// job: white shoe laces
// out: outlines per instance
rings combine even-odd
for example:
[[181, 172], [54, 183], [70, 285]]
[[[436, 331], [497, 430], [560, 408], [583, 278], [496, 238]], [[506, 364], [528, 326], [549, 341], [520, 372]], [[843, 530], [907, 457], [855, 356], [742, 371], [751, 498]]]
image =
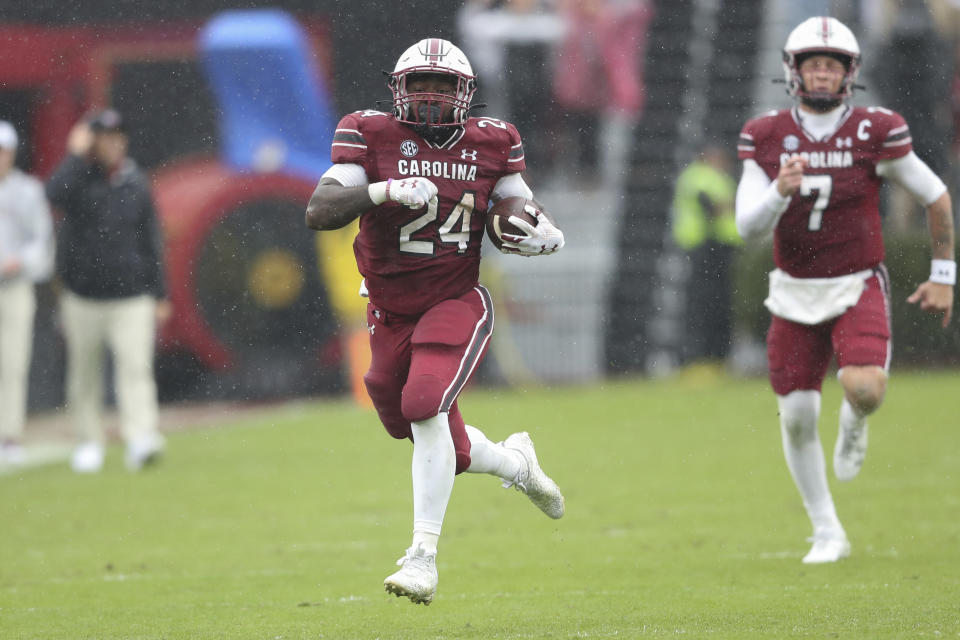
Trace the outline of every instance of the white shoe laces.
[[523, 460], [523, 467], [514, 478], [513, 480], [508, 480], [504, 479], [502, 482], [502, 487], [506, 489], [513, 487], [526, 494], [528, 488], [527, 483], [530, 474], [529, 471], [529, 464], [524, 456], [521, 453], [521, 457]]
[[498, 445], [518, 454], [521, 462], [521, 467], [516, 476], [512, 480], [502, 479], [502, 488], [507, 489], [512, 487], [526, 494], [528, 487], [528, 482], [530, 474], [530, 465], [526, 455], [518, 449], [506, 447], [503, 442], [499, 442]]
[[396, 565], [403, 567], [408, 560], [414, 563], [421, 563], [427, 565], [428, 563], [428, 554], [424, 551], [422, 547], [418, 547], [415, 549], [412, 547], [406, 550], [405, 555], [401, 557], [396, 561]]

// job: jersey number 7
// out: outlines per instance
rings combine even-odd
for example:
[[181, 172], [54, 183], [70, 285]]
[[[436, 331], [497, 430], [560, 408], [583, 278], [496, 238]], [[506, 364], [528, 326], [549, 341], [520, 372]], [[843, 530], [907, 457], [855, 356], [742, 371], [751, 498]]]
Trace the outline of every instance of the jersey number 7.
[[822, 219], [824, 210], [828, 207], [832, 189], [832, 176], [828, 175], [804, 175], [800, 187], [800, 194], [804, 197], [810, 197], [816, 194], [816, 198], [809, 216], [808, 225], [808, 231], [819, 231], [822, 226]]

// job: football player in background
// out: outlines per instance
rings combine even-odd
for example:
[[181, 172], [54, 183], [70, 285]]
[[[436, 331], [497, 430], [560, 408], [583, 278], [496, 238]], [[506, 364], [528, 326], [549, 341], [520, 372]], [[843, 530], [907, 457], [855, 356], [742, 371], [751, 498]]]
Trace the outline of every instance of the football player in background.
[[768, 113], [746, 122], [737, 147], [744, 166], [735, 201], [738, 232], [748, 241], [765, 239], [772, 231], [775, 269], [770, 275], [769, 296], [765, 303], [773, 315], [767, 338], [770, 381], [778, 400], [784, 455], [813, 526], [812, 549], [803, 557], [803, 563], [829, 563], [850, 555], [850, 546], [831, 497], [817, 427], [821, 406], [821, 385], [832, 357], [836, 355], [843, 395], [833, 463], [837, 480], [846, 481], [858, 475], [867, 447], [867, 417], [881, 405], [886, 389], [891, 352], [889, 285], [878, 205], [881, 179], [896, 181], [925, 206], [932, 249], [932, 275], [907, 298], [925, 311], [942, 314], [943, 328], [950, 323], [956, 270], [951, 200], [944, 184], [913, 151], [908, 126], [900, 115], [882, 107], [856, 108], [848, 104], [860, 65], [860, 48], [852, 32], [835, 18], [815, 17], [802, 22], [788, 37], [783, 54], [788, 93], [798, 101], [793, 108]]
[[[505, 487], [516, 487], [552, 519], [564, 514], [564, 499], [556, 484], [541, 469], [527, 432], [515, 433], [498, 443], [491, 442], [479, 429], [465, 424], [456, 399], [483, 358], [495, 320], [489, 292], [477, 282], [487, 205], [507, 196], [533, 197], [521, 174], [526, 164], [520, 136], [514, 126], [497, 118], [468, 116], [477, 81], [462, 50], [445, 40], [430, 37], [410, 47], [400, 57], [388, 81], [393, 97], [391, 113], [369, 110], [347, 114], [337, 126], [332, 145], [333, 166], [323, 175], [307, 206], [306, 223], [311, 229], [338, 229], [360, 216], [360, 229], [353, 246], [362, 280], [361, 295], [368, 295], [367, 322], [373, 359], [364, 382], [385, 429], [393, 438], [413, 440], [412, 469], [414, 515], [412, 544], [397, 564], [402, 568], [385, 579], [386, 591], [429, 605], [437, 591], [436, 546], [456, 474], [466, 471], [500, 476]], [[506, 236], [502, 251], [527, 256], [550, 255], [564, 246], [563, 234], [542, 211], [536, 211], [537, 225], [517, 221], [525, 234]]]

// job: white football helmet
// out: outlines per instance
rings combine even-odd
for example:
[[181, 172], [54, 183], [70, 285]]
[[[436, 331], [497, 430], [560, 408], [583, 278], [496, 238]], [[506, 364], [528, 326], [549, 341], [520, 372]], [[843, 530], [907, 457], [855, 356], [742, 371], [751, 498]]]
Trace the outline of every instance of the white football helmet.
[[[437, 38], [426, 38], [408, 48], [399, 58], [388, 82], [393, 95], [394, 113], [399, 121], [416, 125], [443, 126], [460, 126], [466, 121], [472, 98], [476, 90], [476, 78], [464, 52], [449, 41]], [[452, 76], [457, 86], [453, 95], [434, 93], [408, 93], [407, 86], [410, 76], [419, 74], [439, 74]], [[452, 119], [445, 121], [440, 121], [444, 105], [452, 106]], [[415, 101], [418, 108], [410, 108]]]
[[[812, 104], [818, 103], [824, 106], [835, 104], [852, 96], [861, 61], [859, 45], [854, 35], [845, 25], [835, 18], [821, 16], [807, 19], [799, 25], [789, 34], [783, 52], [783, 66], [788, 95]], [[805, 90], [799, 68], [804, 58], [814, 54], [831, 55], [841, 60], [848, 71], [837, 95], [816, 94]]]

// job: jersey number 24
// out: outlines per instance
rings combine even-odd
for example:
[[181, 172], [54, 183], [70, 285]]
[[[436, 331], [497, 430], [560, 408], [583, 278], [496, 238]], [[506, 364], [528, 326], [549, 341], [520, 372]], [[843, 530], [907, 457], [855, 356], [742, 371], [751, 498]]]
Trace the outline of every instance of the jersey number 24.
[[[464, 191], [459, 201], [448, 215], [439, 229], [439, 239], [441, 243], [453, 243], [457, 244], [458, 253], [462, 254], [466, 252], [470, 238], [471, 217], [475, 207], [475, 191]], [[420, 255], [433, 255], [435, 251], [435, 245], [432, 239], [427, 240], [411, 239], [414, 234], [428, 225], [438, 220], [438, 206], [436, 197], [428, 204], [426, 212], [400, 228], [399, 247], [401, 253]], [[459, 227], [459, 231], [455, 231], [454, 227]]]

